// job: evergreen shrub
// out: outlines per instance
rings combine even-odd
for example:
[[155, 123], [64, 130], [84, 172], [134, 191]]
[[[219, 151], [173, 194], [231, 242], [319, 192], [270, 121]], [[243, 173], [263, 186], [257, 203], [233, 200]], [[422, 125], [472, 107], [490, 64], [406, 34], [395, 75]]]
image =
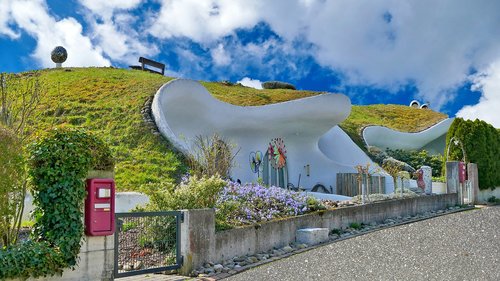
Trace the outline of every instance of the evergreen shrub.
[[[500, 155], [500, 132], [491, 125], [483, 121], [477, 119], [474, 121], [456, 118], [453, 122], [448, 131], [446, 139], [446, 143], [445, 154], [449, 147], [449, 155], [447, 161], [458, 161], [463, 159], [463, 154], [460, 145], [450, 144], [451, 137], [454, 137], [461, 142], [465, 151], [467, 162], [476, 163], [478, 168], [479, 184], [480, 189], [494, 188], [500, 186]], [[442, 169], [445, 169], [444, 164]]]

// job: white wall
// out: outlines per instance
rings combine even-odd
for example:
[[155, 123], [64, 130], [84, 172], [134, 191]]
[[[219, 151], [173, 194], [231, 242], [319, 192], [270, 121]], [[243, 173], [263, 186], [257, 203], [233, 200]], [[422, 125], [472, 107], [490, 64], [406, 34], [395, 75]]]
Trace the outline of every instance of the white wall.
[[483, 190], [479, 190], [478, 198], [478, 202], [484, 204], [486, 203], [488, 199], [492, 196], [495, 196], [496, 198], [500, 198], [500, 187], [496, 187], [496, 189], [492, 190], [491, 189]]

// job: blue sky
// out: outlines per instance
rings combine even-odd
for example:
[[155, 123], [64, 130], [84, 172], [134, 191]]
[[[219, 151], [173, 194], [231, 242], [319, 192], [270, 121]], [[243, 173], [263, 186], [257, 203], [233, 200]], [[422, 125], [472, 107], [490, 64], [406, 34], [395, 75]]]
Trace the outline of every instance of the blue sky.
[[126, 67], [137, 62], [138, 56], [145, 56], [167, 64], [167, 75], [171, 76], [214, 81], [229, 80], [258, 88], [261, 81], [278, 80], [289, 82], [301, 89], [344, 93], [350, 97], [353, 104], [393, 103], [406, 105], [413, 99], [430, 103], [431, 108], [449, 114], [471, 119], [480, 118], [500, 128], [500, 33], [500, 2], [494, 0], [386, 1], [326, 0], [211, 0], [74, 0], [70, 1], [48, 0], [0, 0], [0, 72], [16, 72], [51, 67], [50, 52], [57, 44], [66, 47], [70, 56], [64, 66], [105, 66]]

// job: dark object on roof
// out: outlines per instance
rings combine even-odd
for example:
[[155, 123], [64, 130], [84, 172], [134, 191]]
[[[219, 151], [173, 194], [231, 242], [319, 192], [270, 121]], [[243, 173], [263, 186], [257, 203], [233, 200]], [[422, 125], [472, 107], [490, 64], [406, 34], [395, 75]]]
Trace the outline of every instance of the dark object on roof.
[[289, 83], [278, 81], [268, 81], [261, 84], [264, 89], [289, 89], [296, 90], [295, 86]]
[[53, 62], [58, 63], [62, 63], [66, 61], [67, 57], [68, 56], [67, 51], [64, 47], [60, 46], [56, 46], [52, 51], [51, 54], [51, 58]]
[[[140, 56], [139, 61], [141, 64], [140, 66], [129, 66], [130, 68], [138, 70], [148, 71], [152, 73], [156, 73], [159, 74], [164, 75], [165, 68], [165, 64], [158, 62], [142, 57], [141, 58]], [[145, 67], [146, 65], [151, 66], [153, 67], [161, 70], [161, 72], [159, 71], [154, 70]]]

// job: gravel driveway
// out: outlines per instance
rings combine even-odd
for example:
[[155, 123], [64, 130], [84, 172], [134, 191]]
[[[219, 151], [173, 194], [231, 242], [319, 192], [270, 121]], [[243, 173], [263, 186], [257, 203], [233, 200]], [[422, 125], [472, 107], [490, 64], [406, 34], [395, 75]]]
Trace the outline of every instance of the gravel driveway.
[[225, 279], [229, 281], [258, 280], [381, 280], [500, 280], [500, 206], [462, 212], [383, 230], [321, 247], [249, 270]]

